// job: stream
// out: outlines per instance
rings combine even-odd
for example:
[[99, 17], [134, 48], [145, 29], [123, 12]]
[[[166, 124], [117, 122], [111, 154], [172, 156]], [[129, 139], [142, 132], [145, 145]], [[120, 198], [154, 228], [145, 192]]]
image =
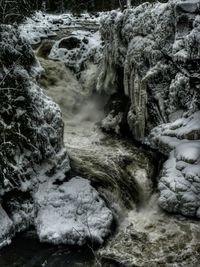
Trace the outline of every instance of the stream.
[[[39, 83], [54, 100], [60, 105], [65, 123], [64, 142], [68, 152], [73, 172], [91, 180], [92, 185], [99, 191], [114, 215], [116, 223], [115, 235], [110, 237], [106, 243], [105, 247], [98, 249], [97, 256], [101, 259], [104, 266], [177, 266], [198, 267], [200, 260], [200, 230], [198, 221], [177, 216], [172, 216], [160, 210], [157, 204], [156, 180], [159, 175], [160, 166], [163, 160], [159, 154], [135, 144], [132, 140], [102, 132], [99, 126], [99, 122], [104, 116], [104, 106], [107, 100], [107, 96], [94, 94], [94, 86], [98, 71], [95, 65], [89, 61], [85, 75], [87, 79], [83, 84], [73, 72], [61, 62], [47, 59], [39, 54], [38, 58], [46, 73], [40, 78]], [[10, 245], [0, 251], [0, 267], [72, 267], [78, 266], [85, 267], [95, 266], [94, 256], [90, 248], [55, 246], [41, 243], [30, 234], [20, 234], [15, 237]], [[58, 35], [60, 39], [68, 31], [64, 30]]]
[[8, 247], [3, 248], [0, 252], [0, 266], [5, 267], [67, 267], [81, 267], [88, 267], [93, 266], [94, 262], [94, 256], [91, 251], [88, 247], [80, 248], [78, 247], [54, 246], [47, 244], [40, 243], [38, 239], [32, 235], [30, 235], [26, 234], [21, 234], [16, 236]]

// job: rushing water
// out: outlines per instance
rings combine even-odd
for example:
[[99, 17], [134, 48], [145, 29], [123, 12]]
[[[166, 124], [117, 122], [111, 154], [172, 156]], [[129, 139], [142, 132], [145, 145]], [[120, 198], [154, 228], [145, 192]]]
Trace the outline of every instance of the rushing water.
[[[168, 267], [198, 267], [200, 260], [200, 226], [199, 221], [185, 218], [181, 216], [171, 215], [164, 212], [158, 207], [157, 202], [158, 197], [153, 186], [156, 177], [155, 166], [160, 161], [153, 159], [154, 153], [149, 152], [135, 146], [130, 140], [126, 140], [118, 137], [104, 134], [99, 128], [96, 122], [104, 116], [101, 103], [94, 98], [84, 99], [81, 106], [78, 107], [78, 112], [74, 113], [69, 111], [68, 99], [72, 98], [69, 92], [64, 104], [60, 99], [58, 93], [54, 94], [53, 87], [49, 88], [49, 94], [53, 96], [59, 102], [64, 113], [65, 127], [64, 139], [71, 161], [72, 169], [91, 180], [94, 186], [96, 186], [115, 214], [119, 224], [118, 233], [110, 239], [104, 248], [100, 249], [98, 255], [103, 263], [103, 266], [132, 266], [155, 267], [159, 266]], [[48, 64], [55, 64], [53, 69], [56, 70], [57, 62], [52, 63], [47, 60], [45, 67], [48, 68]], [[70, 89], [69, 83], [61, 85], [67, 90]], [[149, 178], [154, 177], [154, 182]], [[75, 96], [74, 92], [70, 92]]]

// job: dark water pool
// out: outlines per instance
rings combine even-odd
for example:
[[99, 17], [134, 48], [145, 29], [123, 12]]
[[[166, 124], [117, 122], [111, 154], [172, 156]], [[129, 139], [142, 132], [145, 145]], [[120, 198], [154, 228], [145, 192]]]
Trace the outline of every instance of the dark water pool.
[[88, 247], [80, 248], [78, 247], [72, 248], [64, 246], [54, 246], [46, 244], [42, 244], [35, 238], [25, 235], [19, 235], [15, 238], [14, 238], [10, 246], [8, 246], [0, 250], [0, 267], [92, 267], [94, 264], [94, 256], [92, 252]]

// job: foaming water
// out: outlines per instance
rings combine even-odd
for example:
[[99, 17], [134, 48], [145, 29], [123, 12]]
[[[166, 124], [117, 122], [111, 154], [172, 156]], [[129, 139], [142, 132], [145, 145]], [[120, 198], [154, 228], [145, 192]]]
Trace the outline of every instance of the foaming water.
[[46, 74], [39, 81], [46, 91], [60, 106], [62, 111], [65, 124], [64, 137], [64, 141], [70, 157], [72, 169], [77, 173], [84, 177], [89, 178], [92, 182], [99, 190], [111, 206], [116, 206], [125, 208], [135, 207], [136, 204], [150, 197], [152, 190], [152, 183], [151, 178], [154, 167], [148, 156], [141, 150], [135, 147], [130, 141], [106, 134], [101, 131], [98, 124], [105, 116], [103, 107], [107, 101], [106, 96], [97, 95], [91, 87], [96, 81], [96, 76], [94, 72], [98, 72], [98, 68], [89, 63], [86, 65], [90, 73], [94, 73], [86, 79], [87, 71], [80, 75], [80, 79], [71, 71], [65, 67], [62, 63], [55, 61], [40, 59]]
[[110, 262], [110, 259], [115, 259], [115, 263], [126, 264], [125, 266], [138, 266], [147, 267], [145, 266], [154, 267], [160, 266], [171, 267], [178, 267], [182, 266], [187, 267], [198, 267], [200, 259], [200, 232], [199, 221], [165, 213], [158, 207], [157, 202], [158, 196], [154, 193], [148, 203], [139, 210], [133, 210], [128, 213], [128, 215], [120, 226], [117, 235], [109, 242], [107, 246], [99, 251], [101, 257], [103, 262]]

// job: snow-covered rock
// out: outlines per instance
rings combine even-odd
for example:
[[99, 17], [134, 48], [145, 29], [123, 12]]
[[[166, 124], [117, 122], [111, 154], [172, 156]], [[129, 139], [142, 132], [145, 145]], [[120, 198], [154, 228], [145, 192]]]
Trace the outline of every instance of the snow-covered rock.
[[[199, 95], [199, 74], [198, 66], [199, 54], [198, 49], [199, 30], [200, 26], [198, 14], [190, 10], [195, 10], [196, 3], [185, 2], [177, 0], [162, 4], [158, 3], [153, 4], [145, 3], [133, 9], [128, 9], [123, 12], [113, 11], [108, 15], [102, 16], [100, 29], [101, 35], [105, 43], [102, 64], [98, 84], [98, 90], [103, 90], [110, 94], [122, 92], [130, 98], [130, 108], [126, 114], [129, 127], [135, 139], [142, 140], [150, 131], [154, 127], [162, 123], [169, 122], [169, 118], [171, 113], [181, 109], [184, 111], [190, 110], [190, 114], [199, 109], [200, 98]], [[185, 10], [188, 4], [190, 12], [184, 11], [178, 6], [184, 6]]]
[[199, 58], [200, 36], [199, 1], [170, 0], [166, 3], [145, 3], [133, 9], [128, 9], [123, 12], [113, 11], [101, 18], [100, 32], [105, 43], [97, 89], [111, 95], [116, 94], [129, 97], [129, 102], [124, 102], [124, 110], [112, 109], [102, 124], [103, 128], [107, 130], [117, 129], [118, 134], [122, 130], [120, 118], [126, 118], [126, 123], [134, 138], [139, 141], [145, 142], [170, 157], [164, 167], [162, 177], [159, 182], [160, 197], [159, 204], [166, 210], [190, 216], [199, 216], [199, 199], [200, 195], [199, 180], [200, 175], [199, 158], [200, 122], [200, 91]]
[[28, 40], [30, 44], [35, 45], [40, 43], [43, 38], [53, 37], [57, 35], [56, 31], [60, 29], [71, 25], [71, 15], [69, 14], [64, 16], [60, 15], [48, 15], [41, 12], [36, 12], [33, 17], [27, 18], [25, 22], [19, 27], [21, 34], [21, 36]]
[[[30, 190], [36, 181], [36, 176], [41, 163], [48, 162], [50, 169], [56, 171], [59, 161], [63, 160], [66, 153], [63, 149], [63, 129], [64, 125], [62, 120], [60, 108], [50, 98], [46, 96], [36, 83], [35, 78], [39, 73], [41, 68], [35, 57], [30, 45], [21, 39], [17, 30], [9, 26], [2, 26], [0, 29], [1, 41], [0, 46], [0, 69], [1, 81], [0, 85], [1, 93], [0, 129], [1, 127], [0, 142], [1, 146], [0, 175], [0, 195], [3, 197], [4, 193], [16, 189], [22, 191]], [[55, 160], [57, 155], [61, 156]], [[59, 154], [63, 150], [63, 155]]]
[[[10, 26], [0, 26], [0, 37], [1, 41], [0, 46], [0, 86], [1, 96], [0, 127], [1, 131], [0, 138], [0, 197], [5, 208], [13, 224], [13, 232], [24, 230], [32, 224], [34, 215], [34, 205], [31, 195], [38, 185], [38, 178], [41, 174], [41, 168], [45, 174], [47, 178], [53, 177], [58, 171], [64, 174], [69, 170], [69, 161], [63, 143], [63, 130], [64, 126], [59, 107], [50, 98], [45, 95], [41, 89], [36, 83], [35, 79], [41, 71], [41, 67], [35, 58], [34, 54], [29, 44], [22, 38], [21, 39], [18, 30]], [[45, 170], [44, 166], [49, 166]]]
[[186, 140], [200, 140], [200, 111], [195, 112], [195, 113], [188, 117], [186, 116], [182, 116], [174, 121], [164, 124], [162, 124], [154, 128], [153, 128], [148, 137], [151, 145], [152, 146], [156, 148], [157, 146], [161, 152], [166, 155], [168, 155], [171, 150], [177, 146], [179, 144]]
[[200, 141], [195, 141], [191, 142], [185, 141], [177, 146], [176, 149], [171, 152], [169, 158], [165, 164], [162, 172], [162, 176], [159, 182], [159, 186], [160, 194], [159, 203], [162, 208], [168, 211], [176, 213], [181, 213], [187, 216], [196, 216], [200, 218], [199, 214], [200, 208], [200, 148]]
[[75, 244], [82, 245], [89, 240], [102, 245], [104, 239], [109, 233], [112, 221], [112, 213], [106, 206], [104, 202], [100, 197], [97, 191], [91, 186], [89, 181], [80, 177], [76, 177], [64, 183], [60, 186], [54, 184], [50, 181], [41, 185], [35, 196], [38, 207], [38, 213], [35, 222], [38, 234], [41, 241], [54, 243], [55, 244], [68, 244], [73, 245]]
[[10, 243], [11, 242], [10, 237], [12, 236], [13, 232], [13, 224], [12, 222], [0, 204], [0, 248]]
[[65, 63], [67, 67], [73, 68], [76, 72], [80, 71], [83, 67], [83, 63], [87, 60], [91, 60], [95, 63], [98, 63], [101, 58], [101, 51], [102, 47], [101, 44], [100, 35], [98, 31], [94, 33], [87, 31], [77, 30], [79, 31], [74, 31], [68, 36], [56, 42], [53, 46], [50, 53], [49, 58], [55, 60], [59, 60]]
[[158, 186], [160, 193], [159, 203], [162, 208], [170, 212], [181, 213], [187, 216], [195, 216], [199, 217], [200, 201], [200, 113], [199, 111], [186, 118], [181, 118], [167, 124], [163, 124], [154, 128], [149, 136], [150, 141], [152, 146], [158, 148], [163, 153], [167, 155], [170, 154], [169, 158], [164, 166]]

